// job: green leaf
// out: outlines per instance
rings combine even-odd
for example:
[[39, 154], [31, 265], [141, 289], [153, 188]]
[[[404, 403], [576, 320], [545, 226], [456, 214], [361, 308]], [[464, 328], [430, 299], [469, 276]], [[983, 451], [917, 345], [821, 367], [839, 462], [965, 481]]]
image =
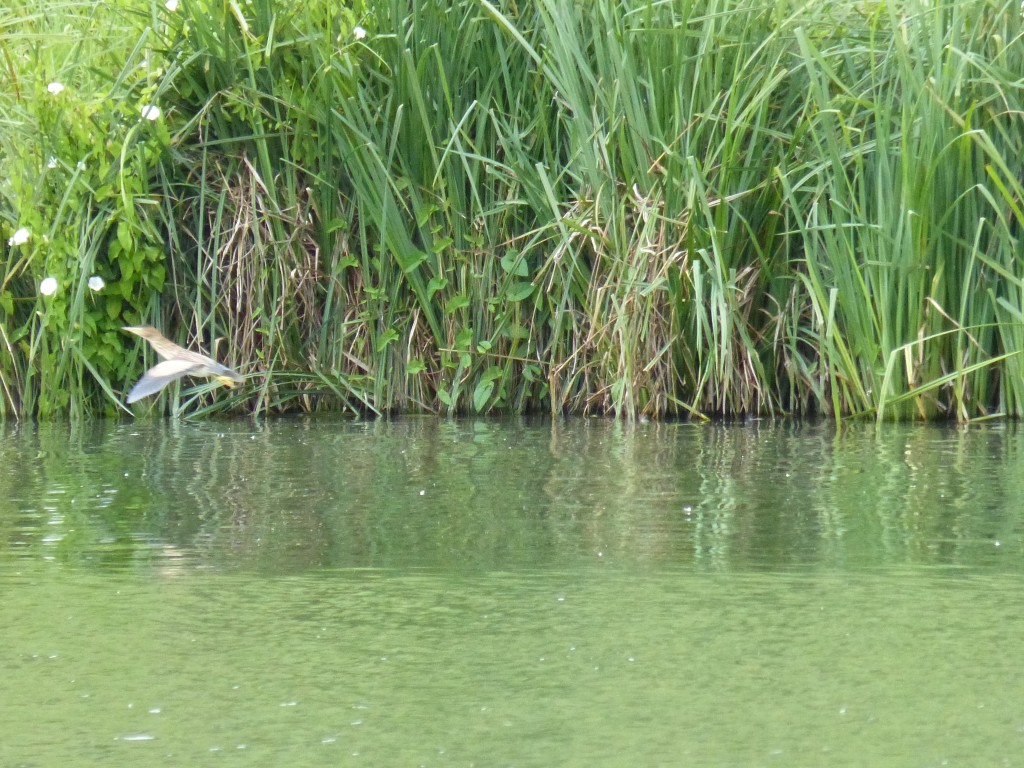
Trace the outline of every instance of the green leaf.
[[516, 282], [509, 286], [505, 293], [506, 298], [512, 302], [516, 302], [521, 301], [529, 297], [534, 292], [534, 284], [526, 282]]
[[427, 286], [427, 293], [428, 297], [432, 297], [437, 292], [444, 289], [448, 283], [448, 279], [445, 277], [434, 277], [429, 280]]
[[146, 285], [158, 291], [162, 289], [165, 281], [166, 273], [163, 263], [153, 265], [150, 269], [145, 279]]
[[103, 345], [97, 349], [97, 355], [111, 368], [115, 366], [118, 360], [118, 356], [113, 348], [107, 345]]
[[415, 249], [411, 249], [405, 253], [396, 251], [395, 256], [401, 269], [407, 274], [413, 271], [426, 260], [427, 256], [425, 252]]
[[127, 222], [123, 221], [118, 222], [117, 231], [117, 239], [124, 251], [131, 251], [133, 244], [133, 240], [131, 230]]
[[447, 314], [451, 314], [462, 308], [469, 306], [470, 302], [469, 298], [464, 294], [454, 294], [448, 301], [445, 306], [445, 311]]
[[509, 323], [501, 330], [501, 335], [514, 340], [525, 340], [531, 337], [528, 329], [517, 323]]
[[529, 274], [529, 269], [525, 257], [521, 253], [513, 251], [508, 251], [501, 257], [500, 262], [502, 269], [508, 274], [526, 278]]
[[374, 348], [376, 352], [382, 352], [391, 343], [397, 340], [399, 337], [398, 331], [394, 329], [389, 329], [374, 340]]
[[106, 304], [106, 314], [110, 320], [115, 320], [120, 316], [123, 304], [121, 297], [115, 294], [112, 294], [107, 297]]
[[456, 348], [462, 350], [468, 350], [472, 343], [473, 337], [473, 332], [472, 328], [464, 328], [456, 335]]
[[452, 408], [453, 402], [452, 396], [448, 390], [443, 387], [440, 387], [437, 392], [439, 400], [445, 405]]
[[473, 398], [473, 405], [476, 412], [482, 412], [485, 408], [489, 400], [494, 389], [494, 380], [489, 381], [481, 380], [474, 389]]
[[424, 227], [432, 215], [438, 211], [437, 205], [432, 204], [426, 204], [419, 208], [416, 213], [417, 227]]
[[450, 237], [446, 237], [442, 238], [438, 238], [432, 245], [431, 249], [434, 254], [439, 254], [449, 247], [454, 241], [454, 239]]

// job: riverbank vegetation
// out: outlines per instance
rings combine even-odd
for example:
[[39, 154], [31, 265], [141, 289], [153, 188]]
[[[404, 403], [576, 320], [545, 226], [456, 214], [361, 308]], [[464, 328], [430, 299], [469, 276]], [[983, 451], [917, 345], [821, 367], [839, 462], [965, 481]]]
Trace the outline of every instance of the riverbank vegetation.
[[0, 410], [6, 417], [112, 414], [145, 366], [139, 342], [119, 327], [150, 322], [187, 346], [200, 344], [250, 378], [239, 390], [199, 391], [186, 404], [190, 412], [308, 410], [609, 413], [626, 418], [763, 414], [971, 419], [1024, 413], [1024, 274], [1020, 239], [1024, 215], [1024, 50], [1021, 3], [992, 0], [841, 2], [572, 0], [365, 0], [344, 7], [329, 0], [173, 0], [141, 4], [13, 0], [0, 13]]

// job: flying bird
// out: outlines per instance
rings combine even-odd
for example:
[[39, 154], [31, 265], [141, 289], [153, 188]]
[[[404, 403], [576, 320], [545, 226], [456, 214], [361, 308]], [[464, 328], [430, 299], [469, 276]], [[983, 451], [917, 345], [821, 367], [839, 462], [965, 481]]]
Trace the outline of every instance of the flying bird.
[[147, 371], [129, 393], [126, 403], [131, 404], [146, 396], [157, 393], [172, 382], [187, 376], [212, 378], [219, 384], [232, 388], [244, 382], [244, 377], [232, 369], [218, 363], [212, 358], [202, 354], [188, 350], [170, 341], [156, 328], [149, 326], [127, 326], [122, 329], [137, 335], [148, 341], [162, 361]]

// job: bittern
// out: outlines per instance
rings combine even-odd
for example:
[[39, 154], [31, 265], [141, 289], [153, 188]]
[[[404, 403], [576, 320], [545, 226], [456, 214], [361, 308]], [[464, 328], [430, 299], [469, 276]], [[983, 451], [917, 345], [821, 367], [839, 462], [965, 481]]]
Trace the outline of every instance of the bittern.
[[162, 361], [147, 371], [129, 393], [126, 403], [131, 404], [144, 397], [158, 392], [170, 383], [186, 376], [213, 378], [220, 384], [231, 388], [244, 382], [244, 377], [235, 371], [220, 364], [210, 357], [184, 348], [170, 341], [155, 328], [150, 326], [130, 326], [122, 329], [139, 336], [148, 341]]

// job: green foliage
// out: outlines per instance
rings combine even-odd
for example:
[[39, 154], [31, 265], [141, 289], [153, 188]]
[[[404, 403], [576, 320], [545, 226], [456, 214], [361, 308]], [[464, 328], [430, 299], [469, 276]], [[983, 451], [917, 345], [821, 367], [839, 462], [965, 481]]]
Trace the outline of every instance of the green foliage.
[[124, 26], [101, 24], [99, 8], [92, 17], [71, 17], [72, 8], [59, 6], [37, 16], [27, 16], [28, 26], [3, 39], [12, 62], [31, 62], [22, 72], [11, 71], [14, 89], [4, 89], [5, 138], [0, 149], [4, 170], [0, 208], [8, 237], [0, 287], [0, 327], [9, 356], [0, 357], [3, 413], [77, 416], [97, 410], [112, 410], [117, 400], [108, 382], [121, 380], [138, 369], [123, 356], [119, 327], [147, 311], [166, 280], [161, 232], [151, 224], [145, 210], [153, 206], [147, 178], [169, 139], [160, 121], [143, 118], [153, 93], [152, 79], [140, 64], [138, 49], [105, 79], [88, 70], [87, 43], [75, 33], [82, 22], [111, 36], [125, 34]]
[[[140, 365], [127, 357], [117, 326], [144, 318], [188, 340], [228, 334], [229, 365], [265, 372], [249, 390], [210, 400], [200, 411], [306, 409], [599, 412], [625, 417], [783, 412], [967, 419], [1024, 412], [1024, 278], [1019, 265], [1024, 189], [1016, 167], [1024, 145], [1018, 80], [1024, 68], [1020, 4], [991, 0], [808, 4], [715, 0], [702, 4], [615, 0], [520, 3], [486, 0], [387, 2], [181, 0], [143, 13], [57, 4], [40, 12], [17, 5], [0, 18], [4, 115], [0, 153], [12, 170], [0, 187], [4, 242], [21, 226], [33, 232], [28, 243], [8, 246], [0, 266], [0, 340], [13, 354], [0, 360], [0, 392], [6, 413], [54, 414], [71, 398], [80, 413], [111, 407]], [[47, 299], [37, 296], [39, 282], [52, 274], [61, 288]], [[61, 35], [13, 34], [13, 20]], [[157, 121], [139, 118], [150, 103], [163, 110]], [[107, 282], [97, 294], [86, 287], [95, 273]], [[54, 96], [45, 87], [56, 78], [69, 87]]]

